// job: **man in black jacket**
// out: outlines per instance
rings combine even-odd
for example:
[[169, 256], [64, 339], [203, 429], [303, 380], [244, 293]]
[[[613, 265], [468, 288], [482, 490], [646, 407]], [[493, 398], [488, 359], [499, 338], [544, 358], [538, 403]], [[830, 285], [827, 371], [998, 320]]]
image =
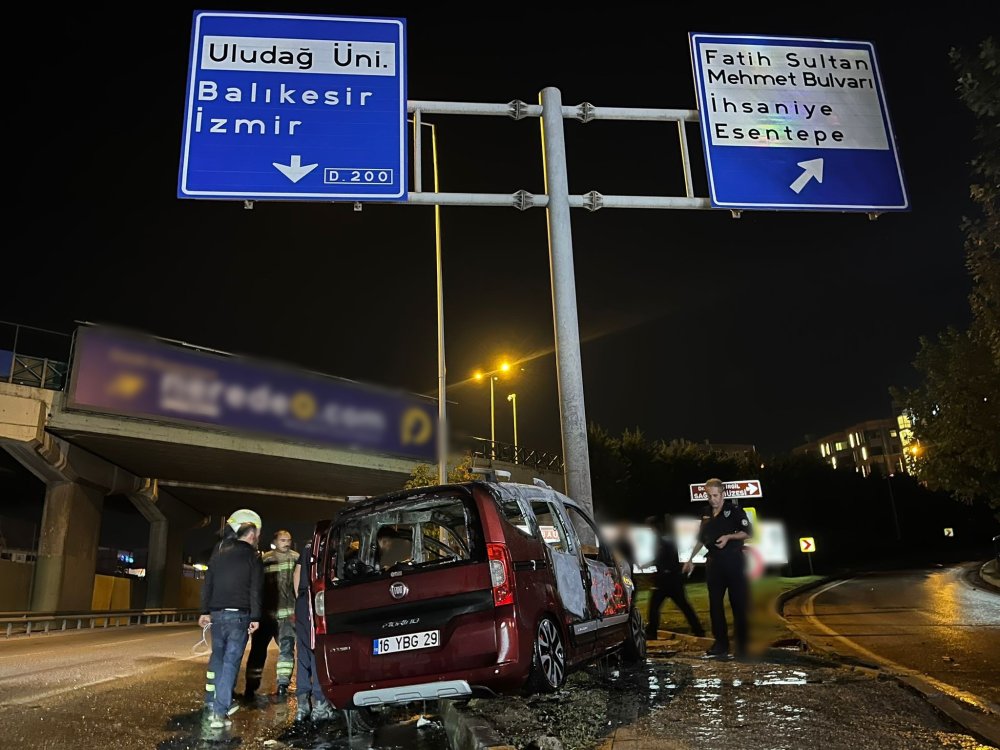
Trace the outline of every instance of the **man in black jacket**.
[[667, 598], [672, 599], [684, 615], [694, 635], [698, 637], [704, 636], [704, 629], [686, 596], [676, 544], [674, 539], [672, 518], [667, 515], [662, 518], [652, 516], [646, 519], [646, 524], [652, 526], [657, 536], [656, 556], [654, 562], [656, 569], [654, 580], [654, 588], [651, 597], [647, 638], [656, 640], [659, 623], [661, 606]]
[[235, 537], [224, 538], [213, 551], [202, 589], [202, 613], [198, 623], [203, 627], [211, 623], [212, 637], [212, 650], [206, 677], [206, 695], [207, 719], [211, 729], [220, 729], [232, 724], [228, 717], [234, 687], [248, 638], [259, 626], [261, 614], [261, 599], [263, 568], [256, 548], [259, 530], [254, 523], [243, 523], [238, 527]]

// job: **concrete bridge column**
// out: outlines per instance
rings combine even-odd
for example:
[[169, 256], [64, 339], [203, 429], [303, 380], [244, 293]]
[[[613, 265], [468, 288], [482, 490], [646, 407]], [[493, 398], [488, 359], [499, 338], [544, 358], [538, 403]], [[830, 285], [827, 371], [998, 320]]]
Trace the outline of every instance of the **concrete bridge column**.
[[55, 482], [47, 487], [30, 607], [34, 611], [58, 611], [87, 610], [91, 609], [97, 552], [105, 490], [75, 482]]
[[187, 530], [201, 526], [208, 522], [208, 518], [196, 512], [159, 488], [156, 480], [146, 480], [142, 487], [127, 496], [150, 524], [146, 575], [147, 583], [146, 608], [177, 607], [180, 603], [181, 580], [183, 560], [183, 536]]
[[142, 486], [143, 480], [99, 457], [46, 432], [45, 427], [51, 394], [27, 388], [15, 388], [13, 393], [0, 393], [0, 446], [46, 485], [46, 497], [30, 607], [34, 611], [71, 610], [89, 610], [92, 604], [94, 577], [104, 497], [109, 494], [126, 494]]

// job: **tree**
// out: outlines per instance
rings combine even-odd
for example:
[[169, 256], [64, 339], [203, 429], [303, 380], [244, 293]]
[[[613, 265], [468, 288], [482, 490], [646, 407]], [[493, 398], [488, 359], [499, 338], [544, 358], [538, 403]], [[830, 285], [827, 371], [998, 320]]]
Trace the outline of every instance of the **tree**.
[[934, 338], [922, 337], [914, 365], [922, 379], [915, 389], [892, 389], [893, 397], [912, 411], [914, 433], [923, 450], [916, 463], [917, 476], [932, 490], [946, 490], [965, 503], [984, 499], [994, 508], [1000, 508], [1000, 61], [993, 38], [982, 41], [975, 55], [952, 49], [951, 58], [958, 74], [958, 96], [976, 117], [975, 139], [980, 154], [970, 163], [976, 181], [969, 190], [980, 215], [964, 219], [966, 265], [973, 281], [969, 300], [973, 319], [967, 331], [950, 328]]
[[[403, 489], [414, 489], [438, 484], [438, 466], [420, 463], [416, 465], [411, 472], [410, 476], [404, 484]], [[475, 478], [471, 472], [472, 464], [472, 455], [466, 454], [460, 463], [452, 467], [448, 472], [447, 482], [452, 483], [461, 483], [471, 481]]]

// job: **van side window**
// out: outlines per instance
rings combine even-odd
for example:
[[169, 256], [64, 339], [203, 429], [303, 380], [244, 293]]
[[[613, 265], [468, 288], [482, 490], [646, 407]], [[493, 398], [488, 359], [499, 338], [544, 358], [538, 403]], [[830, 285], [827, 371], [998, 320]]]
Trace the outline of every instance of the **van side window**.
[[572, 506], [566, 506], [566, 510], [570, 520], [576, 529], [581, 543], [581, 549], [585, 557], [594, 560], [598, 560], [608, 565], [614, 565], [614, 559], [611, 549], [604, 543], [597, 529], [589, 519]]
[[565, 553], [573, 552], [572, 547], [560, 516], [554, 507], [547, 501], [536, 500], [531, 502], [531, 508], [536, 519], [543, 541], [553, 549]]
[[508, 498], [502, 502], [501, 509], [505, 518], [513, 525], [526, 535], [533, 536], [532, 528], [521, 504], [518, 498]]

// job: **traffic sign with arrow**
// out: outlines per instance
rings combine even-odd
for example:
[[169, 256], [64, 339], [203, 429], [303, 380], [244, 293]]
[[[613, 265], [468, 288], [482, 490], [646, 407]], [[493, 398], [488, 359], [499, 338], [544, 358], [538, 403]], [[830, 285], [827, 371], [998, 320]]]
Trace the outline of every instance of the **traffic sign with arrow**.
[[194, 14], [177, 197], [256, 200], [407, 200], [405, 19], [325, 16], [276, 13], [198, 11]]
[[[725, 499], [740, 499], [763, 498], [762, 483], [758, 480], [737, 480], [724, 482], [723, 495]], [[691, 501], [707, 501], [707, 494], [704, 483], [689, 484]]]
[[806, 553], [811, 553], [815, 552], [816, 548], [815, 542], [813, 537], [804, 537], [799, 539], [800, 547], [801, 552]]
[[692, 33], [690, 39], [711, 206], [720, 208], [861, 211], [872, 213], [910, 209], [874, 48], [870, 42], [821, 39]]

